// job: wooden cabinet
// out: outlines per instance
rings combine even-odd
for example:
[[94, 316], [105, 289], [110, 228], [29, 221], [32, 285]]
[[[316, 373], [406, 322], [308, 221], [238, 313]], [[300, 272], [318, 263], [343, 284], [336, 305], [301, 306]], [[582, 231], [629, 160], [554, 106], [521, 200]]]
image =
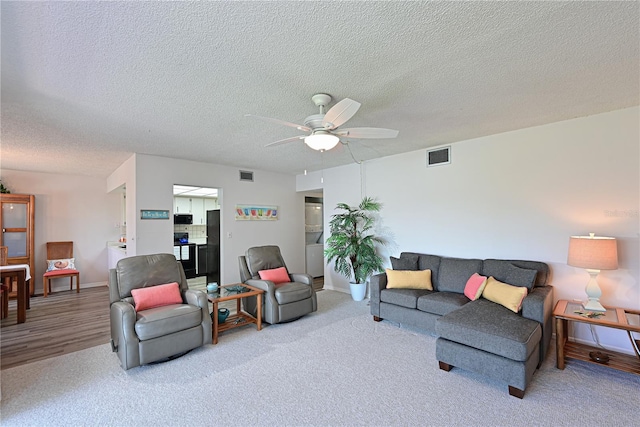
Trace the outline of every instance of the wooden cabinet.
[[30, 281], [30, 294], [34, 295], [35, 259], [34, 242], [35, 210], [35, 197], [32, 195], [10, 194], [0, 194], [0, 201], [1, 205], [0, 214], [1, 235], [0, 242], [0, 246], [6, 246], [8, 249], [8, 256], [7, 261], [8, 265], [25, 264], [29, 265], [32, 279]]

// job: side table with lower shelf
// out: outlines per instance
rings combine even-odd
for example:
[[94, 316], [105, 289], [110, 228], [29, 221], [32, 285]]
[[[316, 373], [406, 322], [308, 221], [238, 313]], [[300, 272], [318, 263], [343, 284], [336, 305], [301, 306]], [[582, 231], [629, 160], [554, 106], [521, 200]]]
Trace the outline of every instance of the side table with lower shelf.
[[[219, 333], [231, 329], [249, 324], [256, 324], [258, 332], [262, 327], [262, 299], [264, 291], [260, 289], [244, 284], [221, 285], [215, 292], [207, 292], [209, 302], [213, 302], [212, 323], [212, 343], [217, 345]], [[228, 317], [223, 323], [219, 323], [218, 318], [218, 313], [219, 303], [225, 301], [231, 301], [236, 300], [236, 313]], [[257, 312], [255, 317], [241, 310], [241, 299], [246, 297], [257, 296]]]
[[[633, 310], [613, 307], [607, 308], [606, 312], [600, 315], [579, 314], [585, 312], [581, 303], [565, 300], [558, 300], [553, 314], [556, 324], [556, 352], [558, 369], [565, 369], [566, 358], [580, 360], [605, 366], [623, 371], [640, 375], [640, 356], [638, 340], [634, 339], [632, 332], [640, 333], [640, 325], [638, 321], [640, 317], [640, 310]], [[626, 331], [629, 337], [636, 356], [627, 355], [622, 353], [568, 341], [568, 321], [618, 329]], [[591, 358], [589, 353], [599, 351], [605, 353], [610, 357], [607, 363], [597, 362]], [[635, 316], [636, 324], [632, 324], [629, 320]]]

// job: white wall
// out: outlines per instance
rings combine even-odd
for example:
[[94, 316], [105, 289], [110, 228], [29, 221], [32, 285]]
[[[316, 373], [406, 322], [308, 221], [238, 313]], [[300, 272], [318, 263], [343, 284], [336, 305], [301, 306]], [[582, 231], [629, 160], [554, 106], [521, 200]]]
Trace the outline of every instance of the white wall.
[[[584, 289], [589, 277], [585, 270], [566, 266], [569, 236], [591, 232], [618, 238], [619, 270], [601, 272], [599, 282], [603, 292], [603, 304], [640, 309], [640, 217], [640, 161], [639, 108], [627, 109], [459, 142], [452, 145], [452, 164], [426, 168], [426, 150], [388, 157], [356, 165], [324, 171], [325, 225], [337, 201], [357, 204], [361, 194], [375, 197], [384, 204], [381, 222], [394, 235], [390, 253], [397, 256], [402, 250], [461, 257], [527, 259], [547, 262], [551, 268], [555, 299], [585, 299]], [[624, 332], [597, 327], [597, 332], [603, 345], [631, 351]], [[325, 267], [325, 287], [347, 291], [346, 280], [332, 272], [331, 267]], [[583, 340], [592, 340], [589, 329], [576, 327], [573, 334]], [[308, 188], [310, 177], [298, 178], [298, 190]]]
[[[76, 266], [81, 272], [81, 286], [102, 285], [107, 281], [107, 257], [106, 242], [119, 239], [120, 229], [115, 227], [115, 223], [120, 221], [120, 197], [116, 194], [106, 194], [104, 184], [104, 179], [84, 176], [30, 172], [2, 169], [2, 182], [15, 194], [35, 194], [35, 273], [32, 272], [36, 293], [42, 293], [42, 276], [46, 269], [46, 241], [73, 241]], [[68, 289], [68, 279], [61, 279], [53, 282], [53, 289]]]
[[[280, 246], [288, 268], [292, 271], [304, 271], [305, 266], [304, 247], [304, 196], [295, 192], [295, 176], [254, 170], [254, 182], [240, 182], [239, 177], [239, 168], [146, 155], [137, 154], [133, 156], [134, 168], [128, 161], [108, 178], [108, 189], [114, 189], [125, 183], [127, 191], [127, 255], [173, 252], [173, 221], [151, 220], [140, 220], [139, 211], [143, 209], [173, 210], [173, 184], [218, 188], [220, 192], [219, 201], [221, 205], [221, 283], [233, 283], [239, 281], [238, 256], [243, 254], [248, 247], [271, 244]], [[279, 221], [235, 221], [235, 208], [236, 204], [254, 204], [277, 205], [279, 209]], [[135, 185], [130, 183], [135, 179]]]

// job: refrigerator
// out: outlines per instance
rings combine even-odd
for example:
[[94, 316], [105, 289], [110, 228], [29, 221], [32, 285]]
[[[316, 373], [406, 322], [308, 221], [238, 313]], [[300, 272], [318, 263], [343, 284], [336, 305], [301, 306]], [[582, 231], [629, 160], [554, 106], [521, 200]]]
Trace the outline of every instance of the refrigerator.
[[220, 210], [208, 210], [206, 213], [207, 238], [206, 243], [206, 264], [205, 266], [207, 279], [207, 283], [218, 282], [221, 286], [220, 279], [220, 245], [221, 241], [220, 236]]

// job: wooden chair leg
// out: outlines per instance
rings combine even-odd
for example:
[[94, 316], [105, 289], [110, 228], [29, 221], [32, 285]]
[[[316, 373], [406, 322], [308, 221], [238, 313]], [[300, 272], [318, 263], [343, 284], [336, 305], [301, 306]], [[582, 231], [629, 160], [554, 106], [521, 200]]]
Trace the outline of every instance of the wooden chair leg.
[[50, 279], [48, 278], [44, 278], [43, 287], [44, 297], [46, 298], [48, 294], [48, 289], [50, 286]]
[[1, 300], [0, 305], [0, 318], [5, 319], [3, 318], [7, 318], [8, 314], [8, 293], [3, 287], [0, 291], [0, 296]]
[[71, 276], [69, 277], [70, 281], [70, 291], [74, 290], [73, 289], [73, 276]]
[[79, 279], [79, 275], [80, 274], [76, 275], [76, 283], [77, 293], [81, 292], [80, 291], [80, 284]]

